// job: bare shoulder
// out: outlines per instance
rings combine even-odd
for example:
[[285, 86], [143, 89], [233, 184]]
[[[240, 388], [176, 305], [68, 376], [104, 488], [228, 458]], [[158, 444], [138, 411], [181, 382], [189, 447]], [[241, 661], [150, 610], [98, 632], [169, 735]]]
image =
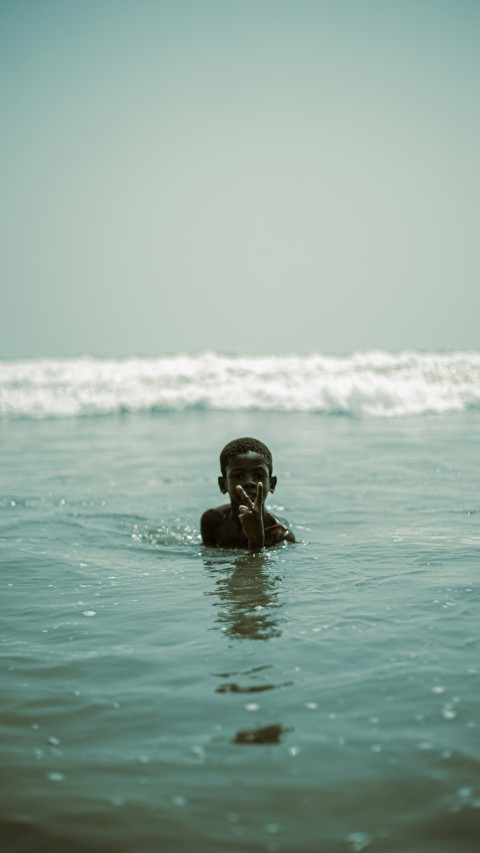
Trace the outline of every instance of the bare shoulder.
[[224, 522], [225, 518], [225, 510], [229, 507], [218, 507], [206, 510], [201, 517], [200, 525], [200, 529], [203, 543], [209, 545], [217, 545], [217, 534], [220, 527]]
[[205, 511], [201, 517], [201, 526], [216, 526], [221, 522], [223, 515], [220, 508], [210, 508]]
[[205, 529], [215, 529], [221, 523], [223, 515], [220, 508], [212, 508], [206, 510], [201, 517], [200, 525], [202, 531]]

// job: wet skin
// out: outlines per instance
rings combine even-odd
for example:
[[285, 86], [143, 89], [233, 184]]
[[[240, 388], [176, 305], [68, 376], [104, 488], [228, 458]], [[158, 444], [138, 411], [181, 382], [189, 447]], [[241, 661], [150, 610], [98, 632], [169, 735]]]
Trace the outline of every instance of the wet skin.
[[285, 541], [295, 542], [295, 536], [285, 525], [281, 524], [265, 506], [265, 500], [269, 491], [273, 493], [278, 479], [270, 474], [268, 465], [260, 455], [252, 451], [232, 457], [227, 467], [225, 476], [218, 477], [219, 486], [222, 493], [230, 495], [230, 504], [207, 510], [203, 515], [201, 521], [201, 531], [203, 544], [215, 547], [236, 547], [256, 550]]

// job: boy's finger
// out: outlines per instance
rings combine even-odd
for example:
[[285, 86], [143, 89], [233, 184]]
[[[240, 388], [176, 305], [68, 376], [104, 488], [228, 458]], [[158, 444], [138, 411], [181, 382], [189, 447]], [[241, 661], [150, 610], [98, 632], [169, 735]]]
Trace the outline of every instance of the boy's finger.
[[243, 500], [247, 502], [248, 506], [247, 508], [253, 509], [254, 507], [254, 503], [246, 493], [241, 485], [237, 485], [237, 492], [239, 493]]
[[261, 508], [262, 504], [263, 496], [263, 485], [261, 481], [260, 480], [257, 484], [257, 493], [255, 503], [255, 508], [257, 509]]

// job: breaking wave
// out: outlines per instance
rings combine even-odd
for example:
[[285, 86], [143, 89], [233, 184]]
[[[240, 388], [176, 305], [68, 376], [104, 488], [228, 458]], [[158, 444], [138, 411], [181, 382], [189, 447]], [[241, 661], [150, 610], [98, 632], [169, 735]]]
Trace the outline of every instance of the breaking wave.
[[150, 358], [105, 359], [93, 357], [0, 361], [0, 418], [36, 418], [114, 414], [126, 412], [176, 411], [197, 408], [217, 410], [259, 410], [316, 412], [326, 414], [397, 416], [455, 412], [480, 406], [480, 352], [425, 353], [407, 351], [396, 354], [372, 350], [338, 358], [319, 354], [305, 355], [226, 356], [211, 353]]

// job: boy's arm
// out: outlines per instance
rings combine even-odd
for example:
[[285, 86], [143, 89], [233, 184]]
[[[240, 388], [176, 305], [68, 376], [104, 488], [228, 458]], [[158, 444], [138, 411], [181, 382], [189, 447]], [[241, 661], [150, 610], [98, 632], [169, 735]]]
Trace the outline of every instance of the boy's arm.
[[200, 527], [201, 535], [203, 544], [209, 546], [216, 547], [217, 545], [216, 531], [218, 526], [219, 520], [218, 513], [215, 509], [211, 509], [204, 512], [201, 518]]
[[[238, 491], [245, 503], [246, 504], [240, 506], [239, 518], [249, 543], [249, 549], [252, 550], [274, 545], [283, 541], [296, 542], [293, 532], [280, 522], [276, 522], [272, 525], [264, 528], [262, 508], [263, 485], [260, 481], [257, 485], [257, 494], [255, 503], [251, 500], [241, 486], [237, 486]], [[275, 521], [274, 516], [270, 517]]]
[[294, 543], [296, 540], [292, 531], [283, 524], [278, 522], [265, 528], [264, 532], [265, 534], [265, 543], [268, 545], [273, 545], [285, 541]]
[[236, 486], [241, 499], [246, 502], [239, 507], [239, 518], [241, 522], [243, 530], [248, 540], [248, 544], [249, 550], [257, 550], [263, 548], [265, 544], [265, 533], [264, 529], [262, 508], [263, 504], [263, 486], [260, 481], [257, 485], [257, 492], [255, 502], [252, 501], [240, 485]]

